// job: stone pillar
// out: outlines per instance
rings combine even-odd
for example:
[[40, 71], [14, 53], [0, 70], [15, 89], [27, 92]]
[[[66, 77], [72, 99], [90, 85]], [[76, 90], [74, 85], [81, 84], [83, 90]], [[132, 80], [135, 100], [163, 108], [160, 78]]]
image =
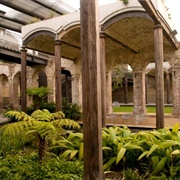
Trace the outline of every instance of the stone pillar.
[[148, 104], [148, 78], [146, 74], [145, 79], [145, 94], [146, 100], [146, 104]]
[[15, 100], [13, 104], [13, 106], [16, 108], [18, 108], [19, 104], [19, 93], [18, 89], [20, 85], [18, 84], [20, 84], [19, 80], [18, 82], [16, 78], [16, 81], [14, 78], [13, 85], [13, 89], [14, 93], [13, 91]]
[[1, 74], [0, 79], [0, 109], [3, 109], [3, 101], [2, 88], [3, 88], [2, 83], [3, 76]]
[[[80, 103], [80, 98], [79, 100], [80, 96], [80, 88], [81, 90], [80, 86], [80, 82], [79, 84], [80, 79], [80, 75], [76, 74], [75, 74], [71, 76], [71, 80], [72, 90], [72, 103], [81, 104], [82, 106], [82, 103]], [[82, 91], [81, 92], [82, 94]]]
[[105, 127], [106, 125], [106, 66], [105, 51], [105, 36], [102, 31], [100, 34], [100, 59], [101, 63], [100, 61], [101, 65], [101, 93], [102, 109], [102, 126]]
[[124, 99], [125, 97], [124, 101], [125, 99], [125, 104], [128, 104], [128, 78], [126, 76], [125, 78], [124, 91]]
[[167, 104], [170, 104], [171, 103], [170, 90], [170, 77], [168, 76], [170, 76], [168, 72], [166, 74], [166, 84], [167, 98]]
[[27, 64], [26, 53], [27, 51], [25, 47], [22, 47], [21, 52], [21, 110], [25, 112], [26, 112], [27, 108], [27, 98], [26, 94], [27, 86], [26, 88], [27, 84], [26, 86], [27, 81], [26, 74], [26, 62]]
[[16, 100], [14, 94], [14, 89], [13, 82], [12, 78], [10, 78], [8, 79], [9, 83], [9, 107], [13, 109], [14, 107], [14, 103]]
[[134, 71], [133, 74], [133, 78], [134, 86], [133, 84], [134, 94], [134, 108], [133, 113], [136, 115], [145, 115], [147, 111], [146, 109], [145, 94], [145, 72], [143, 71]]
[[164, 128], [164, 81], [163, 64], [163, 58], [164, 60], [163, 53], [163, 29], [161, 25], [159, 24], [154, 27], [154, 50], [155, 68], [156, 86], [156, 127], [157, 129]]
[[48, 102], [55, 102], [55, 93], [54, 95], [55, 90], [55, 86], [54, 77], [52, 76], [47, 76], [47, 86], [50, 87], [53, 91], [53, 93], [52, 94], [48, 94]]
[[173, 101], [173, 107], [172, 114], [175, 115], [180, 115], [180, 66], [176, 67], [178, 66], [174, 67], [173, 66], [172, 73], [172, 84], [173, 84], [172, 89], [173, 99], [172, 97]]
[[55, 45], [54, 43], [55, 53], [55, 97], [56, 107], [56, 111], [61, 111], [62, 109], [62, 99], [61, 84], [61, 44], [60, 40], [56, 39], [55, 40]]
[[106, 75], [106, 98], [107, 96], [106, 101], [106, 110], [107, 114], [109, 114], [113, 112], [112, 105], [112, 71], [111, 70], [107, 72]]

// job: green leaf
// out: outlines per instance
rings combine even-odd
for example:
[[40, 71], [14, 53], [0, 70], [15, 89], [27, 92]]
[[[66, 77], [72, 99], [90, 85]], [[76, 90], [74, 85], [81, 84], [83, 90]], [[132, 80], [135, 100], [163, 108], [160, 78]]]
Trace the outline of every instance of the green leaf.
[[175, 145], [180, 145], [180, 143], [176, 141], [171, 140], [167, 140], [159, 145], [163, 148], [168, 148]]
[[107, 163], [103, 165], [103, 170], [105, 170], [111, 166], [116, 160], [116, 157], [114, 157], [110, 159]]
[[129, 149], [138, 149], [142, 150], [144, 149], [140, 146], [128, 143], [124, 145], [124, 148]]
[[67, 157], [71, 152], [71, 150], [67, 150], [59, 156], [63, 157], [61, 158], [67, 158]]
[[112, 150], [112, 148], [108, 147], [102, 147], [102, 150]]
[[149, 151], [147, 155], [148, 158], [158, 147], [158, 145], [154, 144]]
[[72, 159], [78, 152], [78, 150], [72, 150], [70, 154], [70, 159]]
[[120, 163], [119, 162], [123, 157], [126, 151], [126, 149], [125, 148], [121, 148], [117, 155], [116, 164]]
[[179, 130], [179, 124], [177, 122], [173, 127], [172, 132], [177, 133]]
[[139, 156], [138, 160], [140, 160], [141, 159], [149, 153], [149, 151], [145, 151]]
[[180, 154], [180, 150], [175, 150], [170, 154], [172, 155], [176, 155]]
[[159, 162], [159, 157], [157, 156], [152, 156], [151, 158], [152, 162], [153, 170], [156, 168]]
[[154, 170], [151, 174], [152, 175], [158, 175], [159, 173], [159, 172], [163, 170], [167, 160], [167, 157], [163, 157], [158, 164]]

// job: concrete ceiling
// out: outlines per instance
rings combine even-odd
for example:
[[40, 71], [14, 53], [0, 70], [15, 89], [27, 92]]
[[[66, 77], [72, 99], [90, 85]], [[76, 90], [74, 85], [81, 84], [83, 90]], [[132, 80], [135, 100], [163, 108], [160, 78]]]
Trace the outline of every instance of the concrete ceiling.
[[[139, 17], [127, 17], [113, 23], [104, 31], [106, 39], [106, 55], [113, 56], [116, 58], [124, 52], [130, 52], [134, 58], [134, 56], [139, 56], [143, 53], [148, 49], [148, 53], [153, 53], [154, 33], [153, 35], [154, 29], [153, 31], [154, 24], [153, 20], [149, 18]], [[80, 47], [81, 47], [80, 40], [80, 29], [81, 28], [77, 27], [66, 33], [61, 39], [62, 43], [62, 47], [61, 52], [63, 57], [74, 60], [80, 58], [81, 54]], [[40, 35], [31, 40], [27, 45], [27, 47], [52, 54], [54, 54], [54, 37], [46, 35]], [[164, 47], [168, 48], [173, 49], [171, 45], [164, 36]]]

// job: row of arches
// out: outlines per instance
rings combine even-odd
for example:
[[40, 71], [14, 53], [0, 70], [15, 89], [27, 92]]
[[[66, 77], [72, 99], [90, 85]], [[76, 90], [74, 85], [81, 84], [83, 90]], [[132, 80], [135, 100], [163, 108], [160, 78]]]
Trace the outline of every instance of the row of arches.
[[[120, 2], [113, 3], [114, 5], [101, 8], [99, 8], [99, 21], [100, 29], [99, 33], [100, 37], [100, 66], [101, 66], [100, 70], [102, 73], [100, 78], [101, 88], [102, 107], [107, 107], [108, 113], [111, 112], [112, 106], [112, 93], [111, 89], [112, 84], [111, 75], [112, 68], [119, 63], [125, 63], [130, 65], [133, 70], [134, 84], [133, 88], [134, 96], [134, 113], [146, 113], [145, 86], [145, 68], [149, 62], [156, 62], [156, 103], [159, 109], [163, 109], [162, 107], [164, 103], [164, 90], [163, 68], [162, 64], [163, 60], [168, 60], [173, 61], [174, 52], [177, 47], [174, 39], [170, 36], [171, 30], [166, 21], [160, 16], [158, 16], [158, 21], [156, 16], [150, 17], [153, 15], [145, 11], [138, 1], [128, 2], [130, 3], [126, 7]], [[73, 76], [73, 80], [77, 82], [77, 87], [73, 86], [72, 97], [74, 102], [82, 102], [82, 96], [84, 89], [82, 91], [82, 84], [85, 83], [82, 77], [86, 73], [80, 64], [86, 64], [81, 56], [81, 43], [82, 39], [85, 35], [81, 37], [79, 12], [66, 15], [58, 18], [50, 19], [45, 22], [40, 22], [35, 25], [29, 25], [22, 28], [23, 41], [22, 58], [22, 62], [25, 62], [20, 66], [25, 74], [26, 55], [25, 48], [29, 48], [55, 55], [55, 98], [57, 105], [57, 109], [61, 109], [61, 105], [59, 104], [59, 99], [61, 99], [61, 85], [60, 81], [61, 77], [58, 72], [61, 70], [61, 58], [65, 57], [75, 62], [71, 69]], [[26, 82], [22, 75], [22, 89], [26, 88]], [[88, 70], [98, 65], [91, 63]], [[24, 102], [22, 107], [26, 107], [25, 95], [23, 95]], [[163, 113], [161, 112], [158, 118], [163, 120]], [[108, 89], [105, 95], [104, 89]], [[105, 73], [107, 76], [105, 79]]]

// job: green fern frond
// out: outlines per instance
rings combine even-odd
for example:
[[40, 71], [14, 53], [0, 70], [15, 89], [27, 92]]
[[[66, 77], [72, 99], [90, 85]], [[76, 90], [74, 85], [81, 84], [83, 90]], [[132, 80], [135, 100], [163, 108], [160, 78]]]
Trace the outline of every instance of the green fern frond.
[[57, 111], [59, 112], [52, 113], [53, 116], [55, 120], [60, 119], [64, 119], [65, 118], [65, 114], [61, 111]]
[[36, 123], [30, 128], [26, 134], [34, 133], [38, 133], [41, 137], [45, 137], [47, 140], [51, 140], [55, 139], [58, 135], [58, 129], [54, 127], [54, 125], [50, 122], [40, 122], [36, 121]]
[[3, 133], [3, 136], [10, 135], [15, 136], [21, 134], [22, 134], [30, 127], [31, 127], [34, 121], [20, 121], [18, 122], [5, 125], [0, 129]]
[[6, 117], [11, 118], [15, 118], [19, 121], [29, 121], [33, 120], [33, 118], [27, 114], [22, 111], [8, 111], [5, 115]]
[[54, 126], [59, 127], [60, 126], [65, 127], [71, 129], [80, 129], [80, 125], [76, 122], [72, 120], [68, 119], [59, 119], [61, 120], [56, 120], [52, 122]]
[[38, 110], [34, 111], [31, 115], [31, 117], [38, 121], [52, 121], [54, 119], [52, 114], [47, 110], [43, 109], [44, 110]]

